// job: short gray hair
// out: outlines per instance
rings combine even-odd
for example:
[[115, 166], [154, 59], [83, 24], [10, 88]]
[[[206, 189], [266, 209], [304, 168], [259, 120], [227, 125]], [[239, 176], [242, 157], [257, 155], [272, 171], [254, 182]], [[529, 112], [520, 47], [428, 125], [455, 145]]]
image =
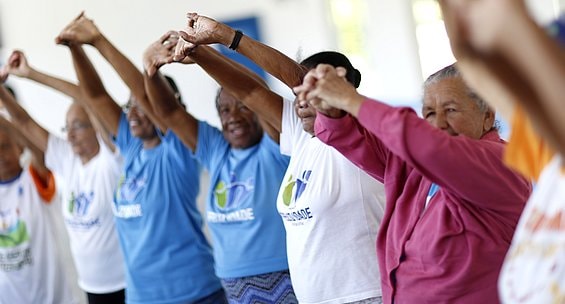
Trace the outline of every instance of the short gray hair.
[[[450, 78], [462, 78], [461, 74], [457, 68], [455, 63], [450, 65], [443, 68], [429, 76], [425, 81], [423, 85], [424, 92], [431, 84], [434, 84], [442, 80]], [[476, 102], [481, 112], [485, 112], [491, 109], [487, 103], [473, 90], [465, 84], [468, 91], [468, 95]]]

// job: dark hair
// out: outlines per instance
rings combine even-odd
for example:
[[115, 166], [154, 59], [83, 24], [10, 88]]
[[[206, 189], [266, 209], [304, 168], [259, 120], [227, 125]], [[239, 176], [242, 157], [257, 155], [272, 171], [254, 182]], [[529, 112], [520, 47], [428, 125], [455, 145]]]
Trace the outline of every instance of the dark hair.
[[175, 81], [174, 82], [173, 78], [167, 75], [163, 75], [173, 90], [178, 101], [181, 106], [185, 109], [186, 109], [186, 105], [184, 103], [182, 99], [182, 96]]
[[313, 69], [319, 64], [329, 64], [335, 67], [342, 67], [347, 70], [346, 79], [358, 89], [361, 79], [361, 73], [356, 69], [352, 65], [348, 58], [344, 55], [338, 52], [328, 51], [323, 51], [310, 56], [302, 61], [301, 64], [302, 65], [309, 69]]
[[215, 100], [216, 109], [219, 110], [220, 100], [221, 95], [223, 88], [221, 87], [220, 86], [217, 90]]

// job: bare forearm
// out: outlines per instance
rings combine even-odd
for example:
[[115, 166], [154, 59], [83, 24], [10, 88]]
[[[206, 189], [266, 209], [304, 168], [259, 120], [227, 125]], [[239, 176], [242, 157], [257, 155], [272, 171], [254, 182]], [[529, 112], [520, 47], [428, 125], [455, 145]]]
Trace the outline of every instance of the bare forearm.
[[4, 86], [0, 84], [0, 100], [10, 114], [12, 121], [18, 125], [21, 126], [31, 119], [28, 113], [19, 105], [15, 99], [11, 94]]
[[170, 118], [177, 108], [182, 108], [178, 102], [172, 89], [165, 78], [160, 72], [156, 72], [154, 75], [150, 76], [145, 73], [143, 73], [144, 84], [146, 93], [146, 99], [139, 101], [139, 102], [142, 107], [150, 116], [153, 121], [157, 124], [162, 131], [166, 131], [170, 126]]
[[92, 98], [96, 98], [102, 96], [108, 95], [101, 80], [92, 63], [83, 50], [82, 46], [73, 45], [69, 47], [73, 58], [73, 62], [79, 83], [81, 87], [83, 93], [88, 97]]
[[531, 100], [519, 100], [529, 113], [537, 115], [532, 119], [536, 125], [545, 124], [549, 130], [541, 128], [548, 140], [556, 146], [560, 151], [565, 152], [565, 126], [562, 122], [565, 118], [565, 105], [563, 98], [565, 91], [563, 84], [565, 80], [565, 57], [560, 47], [540, 28], [532, 20], [525, 18], [521, 18], [514, 23], [517, 31], [521, 34], [523, 44], [518, 48], [509, 41], [502, 44], [501, 50], [509, 59], [535, 93], [536, 98]]
[[171, 129], [183, 142], [186, 146], [194, 151], [196, 147], [198, 123], [196, 119], [188, 113], [178, 102], [170, 86], [164, 78], [161, 73], [158, 72], [151, 76], [143, 73], [148, 99], [156, 117], [159, 118], [161, 130]]
[[84, 97], [84, 103], [87, 107], [89, 111], [97, 117], [105, 129], [114, 134], [116, 134], [118, 127], [120, 117], [121, 109], [109, 95], [105, 89], [101, 80], [88, 57], [86, 55], [81, 46], [71, 45], [70, 48], [76, 73], [78, 78], [81, 92]]
[[[243, 35], [237, 48], [236, 51], [247, 57], [253, 61], [267, 72], [286, 84], [289, 88], [293, 88], [301, 83], [303, 77], [307, 71], [295, 61], [284, 54], [273, 48], [255, 40], [245, 35]], [[235, 30], [224, 24], [221, 29], [222, 44], [229, 48], [235, 34]]]
[[121, 78], [131, 91], [132, 95], [138, 99], [144, 98], [145, 92], [143, 75], [141, 71], [121, 52], [103, 35], [95, 41], [94, 45], [105, 59], [110, 63]]
[[44, 85], [52, 88], [70, 97], [75, 100], [79, 100], [81, 97], [80, 88], [75, 84], [65, 80], [47, 74], [34, 69], [31, 69], [28, 77], [27, 78], [34, 81]]
[[261, 118], [265, 121], [271, 122], [271, 125], [280, 131], [282, 108], [282, 98], [269, 90], [265, 83], [258, 76], [248, 69], [237, 63], [225, 57], [209, 47], [200, 45], [190, 57], [198, 64], [225, 89], [238, 100], [241, 101]]
[[237, 51], [252, 60], [270, 74], [284, 83], [290, 88], [300, 84], [307, 71], [299, 64], [287, 56], [275, 49], [254, 40], [246, 36], [243, 36]]

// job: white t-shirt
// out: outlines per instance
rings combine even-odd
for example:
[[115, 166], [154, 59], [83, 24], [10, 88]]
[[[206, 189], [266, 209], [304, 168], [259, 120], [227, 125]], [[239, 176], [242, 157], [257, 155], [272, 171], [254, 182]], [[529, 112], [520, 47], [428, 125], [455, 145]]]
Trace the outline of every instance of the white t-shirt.
[[48, 210], [51, 206], [41, 199], [39, 195], [29, 170], [24, 170], [18, 178], [6, 183], [0, 183], [0, 303], [45, 303], [49, 304], [64, 303], [74, 303], [70, 286], [65, 275], [59, 256], [52, 227], [49, 225]]
[[560, 156], [555, 156], [551, 162], [545, 167], [540, 177], [539, 181], [522, 214], [504, 263], [499, 280], [499, 287], [502, 303], [563, 303], [565, 299], [565, 174], [561, 169], [563, 162]]
[[100, 147], [99, 153], [87, 163], [83, 165], [79, 157], [73, 153], [72, 148], [66, 140], [50, 135], [45, 156], [46, 165], [63, 179], [64, 185], [61, 191], [62, 195], [62, 209], [64, 221], [69, 235], [70, 245], [78, 275], [79, 286], [84, 290], [91, 293], [109, 293], [125, 288], [125, 268], [117, 234], [112, 209], [113, 195], [119, 179], [122, 162], [120, 155], [109, 150], [105, 144], [99, 141]]
[[376, 250], [376, 234], [384, 212], [384, 189], [383, 185], [355, 166], [337, 151], [304, 131], [291, 102], [285, 101], [283, 112], [281, 140], [281, 152], [292, 157], [281, 186], [277, 202], [277, 208], [283, 219], [286, 230], [289, 267], [294, 290], [300, 303], [347, 303], [373, 297], [381, 296], [379, 271]]

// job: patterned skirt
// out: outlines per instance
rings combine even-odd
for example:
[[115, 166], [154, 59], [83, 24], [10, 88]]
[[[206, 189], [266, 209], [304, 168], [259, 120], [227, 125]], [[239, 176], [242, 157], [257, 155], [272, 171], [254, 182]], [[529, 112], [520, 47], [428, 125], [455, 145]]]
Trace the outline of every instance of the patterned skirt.
[[238, 278], [221, 279], [222, 284], [226, 292], [227, 297], [230, 304], [296, 304], [298, 303], [292, 287], [289, 273], [286, 269], [285, 271], [275, 272], [253, 276]]

